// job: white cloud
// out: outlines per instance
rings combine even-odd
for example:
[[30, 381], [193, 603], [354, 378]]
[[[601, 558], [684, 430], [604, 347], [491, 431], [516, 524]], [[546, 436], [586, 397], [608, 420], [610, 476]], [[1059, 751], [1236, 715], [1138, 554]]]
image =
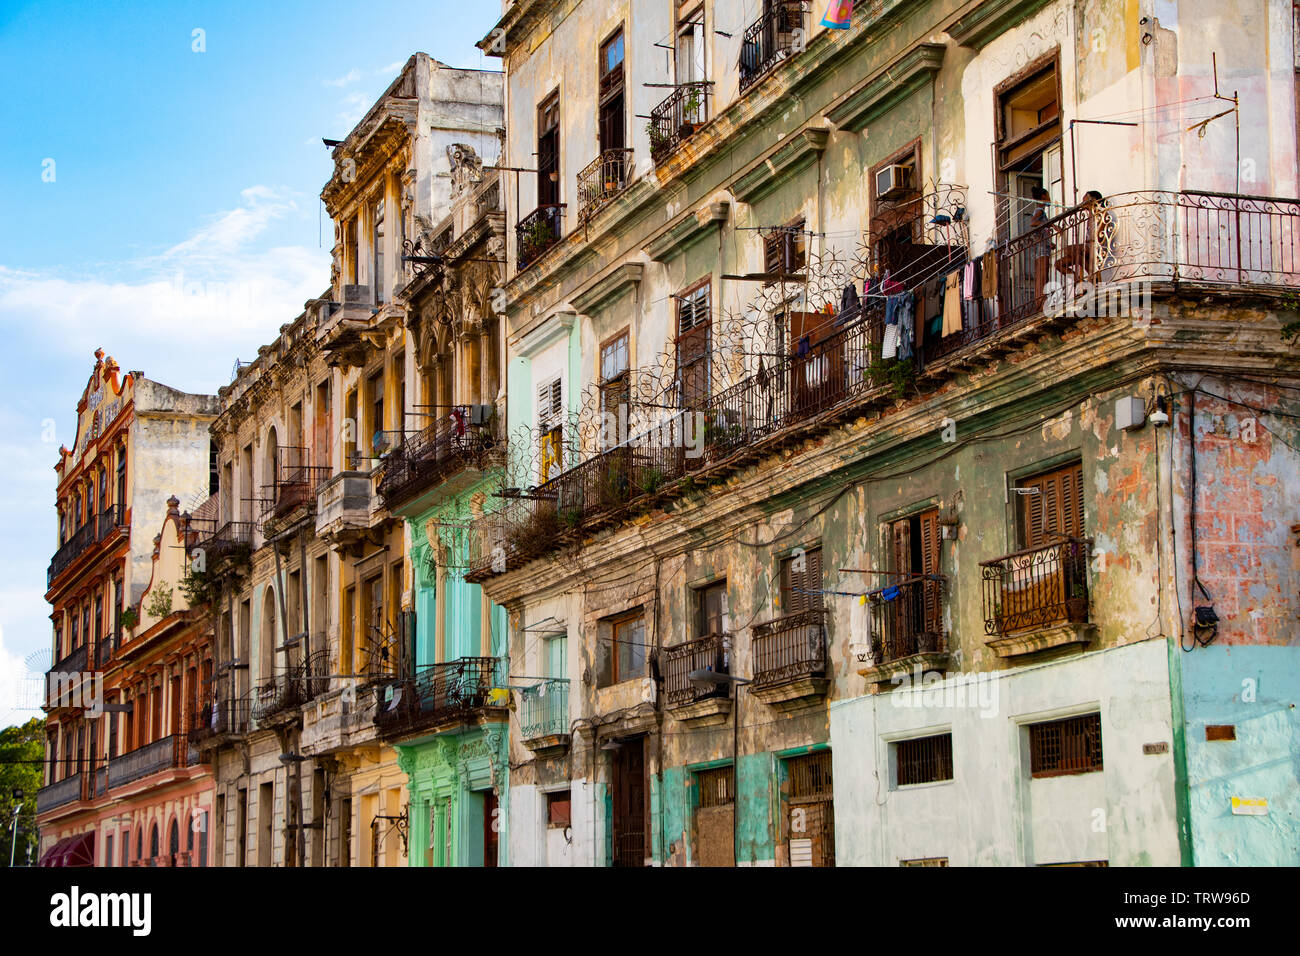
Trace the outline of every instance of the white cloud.
[[354, 91], [343, 98], [340, 102], [340, 111], [337, 119], [349, 130], [357, 124], [365, 115], [374, 99], [359, 92]]
[[23, 659], [6, 646], [3, 627], [0, 627], [0, 727], [23, 723], [40, 714], [39, 709], [41, 684], [39, 675], [31, 670]]
[[394, 77], [401, 69], [404, 65], [406, 61], [400, 60], [381, 68], [376, 71], [376, 76], [385, 76]]
[[359, 81], [362, 75], [360, 69], [354, 68], [339, 78], [324, 80], [325, 85], [336, 87], [343, 87]]

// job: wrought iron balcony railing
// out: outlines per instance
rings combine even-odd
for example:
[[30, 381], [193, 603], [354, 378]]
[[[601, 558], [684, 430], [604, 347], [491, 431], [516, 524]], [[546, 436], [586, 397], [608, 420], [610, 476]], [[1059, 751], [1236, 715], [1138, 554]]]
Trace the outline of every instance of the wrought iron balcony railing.
[[229, 521], [208, 531], [200, 530], [196, 547], [204, 551], [209, 569], [215, 559], [228, 557], [242, 549], [251, 549], [257, 524], [250, 521]]
[[285, 674], [277, 675], [257, 686], [253, 694], [254, 703], [253, 716], [260, 721], [267, 721], [280, 714], [296, 709], [316, 698], [328, 689], [329, 659], [328, 650], [322, 649], [311, 654], [306, 661], [293, 665]]
[[327, 466], [310, 465], [310, 449], [299, 446], [280, 446], [276, 465], [274, 482], [267, 490], [269, 495], [264, 501], [267, 511], [267, 517], [280, 518], [303, 506], [313, 510], [316, 505], [316, 492], [320, 485], [330, 477], [331, 469]]
[[1067, 623], [1086, 623], [1089, 619], [1088, 571], [1091, 558], [1092, 539], [1069, 538], [1040, 547], [1021, 551], [981, 563], [983, 583], [983, 607], [986, 636], [995, 637], [1012, 632]]
[[690, 681], [688, 675], [694, 670], [710, 670], [720, 673], [729, 673], [730, 635], [714, 633], [663, 650], [661, 657], [661, 671], [663, 675], [666, 702], [669, 707], [688, 705], [706, 699], [729, 696], [728, 684], [697, 686]]
[[540, 206], [527, 216], [520, 220], [516, 227], [517, 251], [517, 268], [520, 272], [529, 266], [548, 249], [557, 243], [563, 235], [563, 215], [566, 204], [548, 204]]
[[807, 0], [765, 0], [763, 14], [745, 30], [741, 46], [739, 88], [742, 93], [765, 75], [780, 62], [802, 51], [802, 45], [807, 43], [808, 25], [807, 21], [808, 5]]
[[469, 423], [470, 410], [469, 406], [459, 406], [454, 415], [439, 420], [420, 431], [407, 437], [385, 456], [382, 475], [378, 485], [379, 494], [390, 509], [447, 480], [460, 471], [471, 468], [485, 469], [501, 461], [502, 447], [491, 425], [473, 425]]
[[419, 667], [414, 677], [400, 678], [392, 682], [388, 691], [381, 696], [375, 720], [388, 736], [397, 736], [442, 723], [467, 719], [490, 705], [490, 695], [497, 682], [499, 659], [490, 657], [464, 657], [460, 659]]
[[554, 678], [542, 681], [521, 693], [520, 724], [521, 736], [525, 740], [567, 735], [570, 731], [569, 716], [569, 680]]
[[192, 715], [188, 734], [191, 744], [197, 746], [206, 741], [217, 737], [242, 735], [248, 732], [251, 712], [251, 699], [247, 697], [211, 700], [199, 706]]
[[44, 813], [76, 801], [83, 799], [86, 773], [78, 772], [61, 780], [39, 789], [37, 793], [37, 807], [38, 813]]
[[943, 601], [945, 580], [941, 575], [913, 576], [868, 593], [873, 623], [872, 656], [877, 666], [925, 653], [940, 653], [947, 650], [947, 640], [943, 625]]
[[47, 571], [47, 587], [52, 586], [55, 579], [69, 566], [97, 541], [97, 522], [92, 518], [73, 533], [57, 550]]
[[173, 734], [113, 758], [109, 760], [107, 768], [107, 785], [110, 790], [165, 770], [185, 766], [188, 752], [188, 742], [183, 735]]
[[120, 504], [113, 504], [104, 509], [98, 517], [98, 537], [101, 541], [106, 538], [117, 529], [125, 526], [125, 508]]
[[648, 132], [652, 158], [656, 164], [660, 163], [710, 119], [709, 103], [713, 82], [702, 81], [681, 84], [663, 101], [651, 111]]
[[824, 611], [811, 610], [784, 616], [755, 626], [753, 630], [754, 686], [759, 689], [809, 677], [824, 677], [827, 667]]
[[632, 170], [633, 150], [624, 148], [605, 150], [591, 163], [578, 173], [579, 220], [585, 223], [607, 202], [623, 191], [628, 184]]

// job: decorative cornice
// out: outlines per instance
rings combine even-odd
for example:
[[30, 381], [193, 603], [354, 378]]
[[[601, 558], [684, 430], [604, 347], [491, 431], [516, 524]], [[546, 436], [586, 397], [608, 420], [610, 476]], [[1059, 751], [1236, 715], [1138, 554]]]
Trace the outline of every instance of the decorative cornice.
[[591, 314], [631, 285], [637, 285], [643, 280], [644, 266], [639, 263], [624, 262], [620, 264], [584, 290], [574, 295], [571, 300], [575, 307], [583, 314]]
[[686, 213], [646, 245], [644, 250], [656, 261], [665, 261], [702, 239], [713, 231], [715, 225], [725, 222], [730, 206], [728, 201], [717, 201], [709, 204], [697, 210]]
[[531, 358], [539, 351], [559, 338], [568, 334], [576, 321], [576, 313], [572, 311], [557, 311], [549, 316], [542, 322], [516, 338], [512, 343], [514, 351], [522, 357]]
[[863, 86], [827, 113], [828, 118], [844, 131], [856, 133], [933, 80], [942, 65], [946, 47], [941, 44], [926, 43], [917, 46], [887, 70]]
[[812, 165], [825, 150], [829, 136], [829, 130], [823, 127], [806, 127], [793, 134], [752, 168], [732, 182], [732, 192], [740, 200], [747, 203], [755, 202], [785, 183], [791, 177]]
[[959, 45], [979, 50], [1012, 27], [1022, 22], [1048, 4], [1049, 0], [986, 0], [982, 4], [950, 25], [947, 32]]

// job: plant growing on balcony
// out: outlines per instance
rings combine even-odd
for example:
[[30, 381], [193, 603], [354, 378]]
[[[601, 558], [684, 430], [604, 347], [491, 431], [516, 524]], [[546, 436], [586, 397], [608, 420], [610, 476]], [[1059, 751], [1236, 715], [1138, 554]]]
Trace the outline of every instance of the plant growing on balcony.
[[644, 471], [639, 475], [636, 483], [641, 492], [645, 494], [653, 494], [665, 483], [666, 478], [662, 470], [655, 468], [651, 468]]
[[698, 89], [692, 88], [684, 99], [682, 108], [683, 122], [683, 129], [688, 128], [693, 133], [696, 126], [701, 121], [700, 110], [702, 103], [702, 98]]
[[170, 614], [172, 609], [174, 589], [168, 586], [167, 582], [162, 581], [157, 589], [155, 589], [151, 597], [149, 606], [147, 610], [151, 617], [162, 618]]
[[873, 386], [889, 386], [895, 399], [902, 399], [915, 384], [916, 375], [913, 362], [909, 359], [903, 360], [890, 359], [878, 362], [874, 361], [863, 371], [864, 378]]
[[652, 153], [657, 152], [667, 144], [668, 138], [661, 130], [655, 121], [653, 119], [647, 124], [646, 129]]
[[530, 225], [525, 233], [525, 245], [531, 255], [537, 255], [547, 247], [553, 238], [553, 233], [550, 223], [544, 219], [539, 218]]
[[135, 608], [131, 607], [127, 607], [120, 615], [119, 620], [121, 626], [127, 630], [132, 630], [139, 624], [139, 615]]

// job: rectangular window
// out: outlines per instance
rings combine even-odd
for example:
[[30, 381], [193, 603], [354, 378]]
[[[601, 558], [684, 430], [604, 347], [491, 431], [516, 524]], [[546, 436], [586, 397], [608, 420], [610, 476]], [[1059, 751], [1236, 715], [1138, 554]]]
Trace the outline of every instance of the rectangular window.
[[764, 245], [764, 272], [775, 281], [777, 277], [796, 275], [806, 267], [806, 239], [805, 220], [801, 218], [785, 226], [774, 228], [761, 233]]
[[629, 342], [629, 334], [626, 329], [606, 341], [601, 347], [600, 358], [600, 404], [602, 412], [617, 416], [621, 407], [627, 405], [630, 399]]
[[1036, 778], [1101, 771], [1103, 767], [1100, 716], [1098, 712], [1088, 715], [1029, 725], [1031, 776]]
[[342, 423], [344, 451], [344, 468], [348, 470], [360, 470], [361, 464], [357, 456], [358, 447], [357, 436], [360, 428], [359, 415], [359, 401], [356, 389], [352, 389], [347, 392], [345, 400], [345, 418]]
[[600, 640], [598, 648], [598, 686], [607, 686], [632, 679], [643, 678], [647, 675], [644, 615], [643, 610], [639, 609], [602, 621], [599, 626]]
[[537, 399], [537, 416], [539, 440], [539, 480], [544, 483], [563, 469], [563, 400], [561, 379], [557, 377], [538, 388]]
[[680, 405], [685, 409], [698, 408], [711, 397], [711, 321], [710, 280], [706, 280], [676, 297], [677, 311], [676, 362]]
[[538, 206], [558, 205], [560, 199], [560, 136], [559, 121], [560, 101], [558, 91], [547, 98], [538, 109], [538, 147], [537, 151], [538, 187]]
[[368, 398], [370, 415], [369, 432], [372, 439], [372, 449], [380, 446], [380, 442], [375, 440], [378, 433], [383, 431], [385, 427], [384, 408], [384, 383], [382, 369], [370, 377], [368, 381]]
[[357, 217], [353, 216], [347, 222], [345, 227], [344, 256], [345, 262], [346, 284], [358, 285], [358, 264], [359, 260], [358, 223]]
[[897, 786], [903, 786], [953, 780], [952, 738], [951, 733], [900, 741], [895, 744], [897, 775]]
[[704, 26], [704, 11], [703, 4], [689, 4], [681, 3], [679, 7], [677, 19], [675, 61], [675, 75], [677, 84], [681, 85], [703, 81], [706, 77]]
[[356, 591], [354, 585], [344, 589], [341, 610], [341, 642], [342, 670], [344, 674], [353, 674], [354, 662], [355, 636], [355, 605]]
[[621, 28], [600, 47], [599, 111], [598, 122], [599, 144], [601, 151], [620, 149], [626, 147], [625, 123], [624, 38]]
[[[1000, 238], [1018, 235], [1040, 224], [1060, 209], [1063, 203], [1061, 151], [1062, 127], [1057, 63], [1054, 55], [1050, 61], [1002, 83], [995, 89], [996, 107], [996, 153], [997, 192], [1003, 197], [998, 218]], [[1034, 198], [1035, 190], [1046, 189], [1052, 208]]]
[[727, 766], [698, 771], [695, 776], [698, 789], [699, 806], [703, 808], [733, 805], [735, 801], [735, 777], [732, 766]]
[[386, 282], [384, 249], [385, 237], [385, 203], [382, 193], [371, 208], [372, 244], [372, 282], [375, 304], [385, 303]]
[[571, 826], [571, 795], [569, 791], [560, 791], [546, 794], [547, 824], [548, 828], [564, 828]]
[[945, 857], [931, 857], [929, 858], [918, 858], [899, 861], [899, 867], [949, 867], [949, 860]]
[[819, 612], [823, 610], [822, 549], [817, 547], [787, 556], [780, 563], [780, 602], [783, 614], [795, 614], [810, 611]]
[[1020, 550], [1035, 549], [1070, 538], [1082, 538], [1085, 533], [1081, 461], [1019, 480], [1015, 487], [1025, 490], [1016, 492], [1017, 516], [1017, 527]]
[[729, 620], [727, 584], [725, 579], [696, 590], [697, 617], [696, 624], [696, 637], [726, 634], [729, 630], [730, 624]]

